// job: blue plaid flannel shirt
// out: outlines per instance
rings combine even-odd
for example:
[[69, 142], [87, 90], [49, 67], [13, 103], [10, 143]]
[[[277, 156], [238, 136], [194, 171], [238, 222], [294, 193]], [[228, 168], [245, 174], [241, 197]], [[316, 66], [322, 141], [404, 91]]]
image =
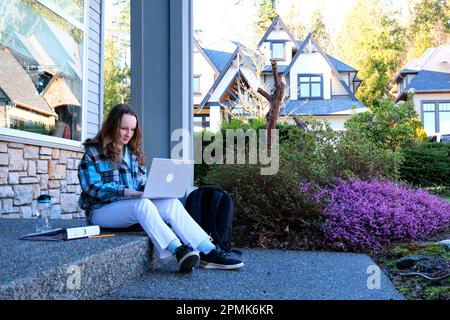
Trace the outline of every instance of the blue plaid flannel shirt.
[[[86, 217], [89, 223], [91, 210], [99, 208], [106, 204], [119, 200], [124, 196], [124, 189], [127, 188], [143, 191], [147, 180], [147, 170], [145, 166], [140, 166], [136, 155], [131, 153], [131, 169], [123, 159], [121, 163], [116, 163], [103, 153], [101, 146], [90, 146], [87, 147], [78, 167], [78, 176], [82, 190], [79, 201], [80, 207], [86, 211]], [[129, 185], [131, 181], [133, 185]]]

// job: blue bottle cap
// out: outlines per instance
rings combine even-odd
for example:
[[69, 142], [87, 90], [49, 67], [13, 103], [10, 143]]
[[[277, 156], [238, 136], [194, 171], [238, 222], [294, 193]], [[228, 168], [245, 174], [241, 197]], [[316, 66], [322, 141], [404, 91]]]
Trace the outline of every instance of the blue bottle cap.
[[42, 203], [46, 203], [51, 202], [51, 197], [47, 194], [42, 194], [44, 195], [40, 195], [37, 200], [38, 202]]

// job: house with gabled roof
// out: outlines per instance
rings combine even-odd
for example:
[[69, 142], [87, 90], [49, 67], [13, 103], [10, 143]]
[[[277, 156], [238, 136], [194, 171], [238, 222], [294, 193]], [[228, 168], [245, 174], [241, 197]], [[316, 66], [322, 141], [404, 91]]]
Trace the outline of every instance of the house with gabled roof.
[[25, 122], [32, 121], [36, 123], [41, 123], [49, 128], [54, 125], [57, 115], [52, 107], [39, 94], [32, 80], [22, 66], [17, 60], [10, 49], [0, 45], [0, 87], [2, 99], [0, 101], [0, 127], [19, 127]]
[[210, 112], [209, 107], [202, 109], [199, 113], [198, 106], [212, 83], [216, 80], [226, 64], [226, 63], [230, 55], [224, 52], [206, 49], [202, 48], [199, 42], [194, 38], [193, 43], [193, 85], [192, 83], [193, 91], [194, 115], [194, 129], [197, 131], [203, 128], [209, 128], [209, 114]]
[[395, 96], [396, 101], [405, 101], [408, 97], [408, 93], [413, 93], [413, 101], [415, 106], [415, 110], [421, 119], [425, 130], [428, 135], [432, 135], [436, 133], [450, 133], [450, 45], [446, 44], [435, 48], [429, 48], [420, 58], [411, 60], [395, 77], [392, 82], [393, 86], [390, 93]]
[[[284, 80], [288, 88], [286, 99], [280, 110], [280, 121], [294, 122], [294, 117], [309, 115], [319, 120], [330, 122], [332, 128], [336, 130], [344, 130], [344, 123], [352, 114], [370, 111], [354, 96], [362, 81], [357, 76], [358, 71], [352, 67], [325, 53], [310, 33], [304, 40], [299, 40], [294, 37], [279, 15], [273, 22], [258, 44], [255, 55], [264, 61], [264, 66], [259, 75], [256, 75], [254, 65], [249, 67], [247, 71], [251, 70], [252, 79], [260, 79], [259, 83], [253, 82], [250, 87], [255, 88], [262, 87], [273, 88], [273, 78], [270, 60], [276, 59], [278, 67], [278, 72], [283, 75]], [[229, 72], [226, 68], [212, 86], [199, 106], [200, 110], [203, 106], [228, 106], [223, 100], [223, 90], [230, 82], [229, 78], [231, 74], [236, 74], [236, 69]], [[233, 61], [229, 61], [227, 67], [237, 67]], [[236, 100], [230, 102], [238, 105]]]
[[[255, 72], [256, 68], [253, 59], [249, 56], [248, 49], [238, 42], [233, 42], [235, 49], [229, 57], [218, 76], [204, 96], [198, 106], [199, 113], [205, 109], [209, 109], [209, 130], [213, 131], [217, 131], [223, 121], [228, 119], [229, 110], [237, 105], [239, 101], [240, 91], [244, 92], [250, 88], [257, 90], [260, 84]], [[208, 54], [211, 54], [211, 50], [207, 50]], [[196, 116], [194, 110], [194, 117]]]

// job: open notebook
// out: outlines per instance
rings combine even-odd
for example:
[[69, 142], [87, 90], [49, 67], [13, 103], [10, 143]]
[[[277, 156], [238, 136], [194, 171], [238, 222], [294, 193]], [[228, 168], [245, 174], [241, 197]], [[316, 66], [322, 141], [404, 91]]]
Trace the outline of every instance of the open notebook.
[[63, 241], [75, 239], [86, 238], [90, 236], [100, 235], [100, 227], [96, 225], [93, 226], [89, 226], [72, 228], [56, 228], [48, 231], [37, 233], [32, 233], [20, 236], [20, 239], [25, 240], [50, 241]]

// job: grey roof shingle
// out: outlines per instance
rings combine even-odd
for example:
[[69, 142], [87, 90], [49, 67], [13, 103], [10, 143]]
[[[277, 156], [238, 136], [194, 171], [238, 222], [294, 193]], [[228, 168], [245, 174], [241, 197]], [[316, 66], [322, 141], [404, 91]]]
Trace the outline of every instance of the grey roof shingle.
[[418, 70], [410, 69], [404, 68], [406, 69], [402, 69], [400, 72], [400, 73], [405, 74], [413, 73], [417, 73], [420, 71]]
[[280, 109], [280, 115], [285, 116], [292, 115], [290, 116], [299, 115], [330, 115], [334, 113], [341, 112], [346, 110], [350, 110], [354, 107], [358, 109], [362, 108], [367, 109], [359, 100], [347, 99], [341, 98], [343, 99], [319, 100], [291, 100], [286, 103], [287, 104]]
[[417, 70], [405, 68], [406, 69], [403, 69], [397, 74], [392, 82], [393, 83], [397, 83], [400, 79], [404, 78], [405, 75], [410, 74], [416, 74], [420, 72], [420, 70]]
[[[327, 56], [330, 60], [330, 61], [338, 72], [357, 72], [358, 70], [331, 56], [332, 55], [327, 54]], [[299, 45], [300, 47], [303, 42], [302, 40], [297, 40], [298, 45]]]
[[417, 74], [404, 90], [406, 92], [412, 88], [416, 91], [450, 91], [450, 73], [439, 72], [426, 70], [422, 70]]
[[[289, 66], [287, 65], [277, 65], [278, 74], [279, 73], [284, 73], [286, 69]], [[271, 65], [267, 65], [267, 67], [266, 65], [262, 71], [264, 73], [272, 73], [272, 67]]]
[[220, 72], [222, 72], [226, 65], [229, 60], [233, 54], [234, 53], [220, 51], [209, 49], [203, 48], [204, 51], [213, 64], [214, 64], [219, 71]]
[[358, 71], [354, 68], [333, 57], [327, 54], [328, 57], [335, 68], [338, 72], [356, 72]]

